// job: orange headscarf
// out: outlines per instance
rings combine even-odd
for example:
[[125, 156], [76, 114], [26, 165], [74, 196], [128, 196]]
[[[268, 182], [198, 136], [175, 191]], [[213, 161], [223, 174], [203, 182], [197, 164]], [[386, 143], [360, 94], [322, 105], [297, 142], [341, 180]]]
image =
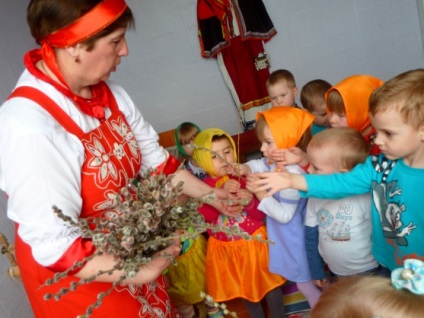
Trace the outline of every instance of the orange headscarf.
[[256, 121], [262, 116], [265, 120], [272, 133], [275, 142], [278, 149], [284, 149], [296, 146], [301, 139], [306, 130], [310, 127], [314, 119], [314, 116], [308, 112], [304, 110], [292, 107], [284, 106], [276, 106], [262, 112], [258, 112], [256, 116]]
[[345, 113], [348, 125], [348, 127], [357, 129], [361, 132], [371, 125], [368, 112], [369, 104], [369, 99], [373, 91], [382, 85], [383, 81], [375, 77], [367, 75], [353, 75], [343, 80], [328, 90], [324, 96], [327, 101], [329, 92], [335, 90], [339, 92], [342, 97], [345, 108]]

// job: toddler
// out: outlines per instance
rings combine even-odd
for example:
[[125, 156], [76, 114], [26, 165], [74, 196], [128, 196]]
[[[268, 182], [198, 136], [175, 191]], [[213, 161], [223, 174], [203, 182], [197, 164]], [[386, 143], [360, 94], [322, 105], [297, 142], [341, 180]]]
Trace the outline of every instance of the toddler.
[[268, 94], [270, 98], [272, 106], [291, 106], [296, 107], [295, 99], [296, 99], [298, 93], [298, 89], [296, 85], [295, 79], [293, 75], [290, 71], [284, 69], [280, 69], [271, 73], [268, 78], [266, 82], [266, 86]]
[[[371, 252], [371, 202], [369, 193], [356, 196], [352, 196], [337, 200], [329, 200], [310, 198], [308, 201], [305, 221], [306, 241], [307, 254], [312, 276], [316, 285], [323, 288], [327, 282], [321, 259], [321, 255], [333, 275], [338, 276], [347, 276], [365, 274], [377, 271], [378, 265]], [[359, 132], [352, 128], [335, 128], [323, 131], [314, 136], [307, 147], [307, 156], [310, 162], [309, 173], [324, 174], [349, 171], [359, 163], [364, 163], [368, 155], [368, 145]]]
[[331, 84], [324, 80], [320, 79], [315, 79], [305, 84], [302, 88], [300, 94], [300, 100], [303, 107], [305, 109], [315, 116], [315, 118], [312, 127], [312, 136], [319, 132], [329, 127], [329, 120], [327, 114], [327, 107], [325, 99], [325, 93], [331, 88]]
[[[266, 220], [268, 237], [276, 243], [269, 247], [270, 255], [270, 262], [269, 267], [271, 272], [279, 274], [291, 281], [296, 282], [297, 287], [305, 296], [312, 308], [319, 297], [320, 291], [314, 284], [311, 277], [305, 247], [305, 231], [304, 222], [306, 203], [306, 199], [301, 198], [297, 192], [292, 190], [285, 190], [266, 198], [266, 191], [255, 191], [256, 195], [260, 201], [258, 208], [267, 215]], [[257, 114], [256, 129], [258, 137], [262, 144], [261, 148], [264, 158], [250, 161], [245, 164], [237, 166], [234, 170], [239, 170], [244, 174], [249, 174], [257, 172], [276, 171], [280, 169], [272, 158], [273, 150], [298, 146], [302, 142], [307, 142], [310, 135], [305, 135], [305, 131], [309, 130], [314, 118], [310, 113], [300, 109], [289, 107], [273, 107], [268, 110]], [[293, 173], [300, 174], [305, 173], [299, 165], [286, 165], [284, 169]]]
[[[268, 245], [253, 239], [245, 240], [236, 236], [229, 237], [223, 232], [214, 232], [209, 230], [209, 236], [206, 260], [206, 277], [209, 294], [218, 302], [227, 301], [236, 298], [242, 298], [250, 316], [256, 318], [266, 318], [260, 302], [265, 297], [270, 310], [271, 318], [285, 317], [283, 299], [280, 287], [285, 281], [284, 277], [271, 273], [268, 269]], [[228, 176], [228, 166], [234, 163], [237, 159], [235, 143], [229, 134], [219, 129], [206, 129], [198, 134], [194, 141], [195, 148], [193, 156], [198, 163], [209, 175], [203, 181], [213, 187], [224, 188], [229, 191], [233, 192], [238, 199], [240, 207], [240, 214], [235, 217], [228, 217], [209, 205], [205, 204], [198, 211], [204, 216], [206, 222], [223, 227], [237, 227], [253, 236], [258, 235], [267, 240], [267, 234], [263, 222], [265, 215], [258, 208], [258, 201], [245, 187], [244, 179]]]

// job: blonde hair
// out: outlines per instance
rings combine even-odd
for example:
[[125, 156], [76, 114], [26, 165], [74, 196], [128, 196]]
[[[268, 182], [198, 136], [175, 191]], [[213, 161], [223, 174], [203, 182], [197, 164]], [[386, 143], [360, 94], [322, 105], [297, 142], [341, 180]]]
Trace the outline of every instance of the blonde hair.
[[369, 154], [369, 146], [359, 131], [352, 128], [344, 127], [342, 128], [335, 128], [327, 129], [314, 135], [310, 141], [308, 147], [326, 148], [322, 155], [326, 155], [330, 157], [335, 165], [340, 169], [350, 170], [359, 163], [364, 163]]
[[311, 112], [318, 106], [325, 102], [325, 93], [333, 86], [325, 80], [320, 79], [316, 79], [309, 82], [304, 85], [301, 90], [300, 96], [300, 100], [303, 107], [307, 110]]
[[370, 98], [369, 105], [370, 103], [369, 112], [373, 115], [379, 112], [394, 110], [399, 111], [404, 122], [411, 125], [417, 129], [424, 124], [424, 69], [417, 69], [405, 72], [398, 75], [384, 83], [383, 85], [374, 91]]
[[296, 87], [296, 84], [294, 76], [290, 71], [284, 69], [280, 69], [271, 73], [267, 79], [266, 84], [266, 88], [275, 84], [281, 81], [285, 81], [287, 82], [287, 86], [292, 89]]
[[[264, 116], [260, 116], [257, 120], [255, 124], [255, 128], [257, 136], [259, 141], [261, 142], [265, 141], [264, 132], [265, 127], [269, 127], [266, 121]], [[307, 128], [299, 141], [296, 146], [304, 151], [306, 151], [306, 149], [312, 137], [312, 133], [311, 129], [312, 125]]]
[[333, 113], [340, 115], [342, 115], [346, 114], [346, 112], [344, 102], [341, 94], [337, 90], [333, 89], [329, 91], [326, 99], [327, 109]]
[[416, 295], [404, 289], [398, 290], [393, 287], [389, 278], [377, 276], [363, 276], [361, 277], [348, 277], [342, 278], [325, 289], [311, 312], [311, 318], [370, 318], [374, 317], [389, 318], [411, 318], [422, 317], [424, 312], [424, 295]]

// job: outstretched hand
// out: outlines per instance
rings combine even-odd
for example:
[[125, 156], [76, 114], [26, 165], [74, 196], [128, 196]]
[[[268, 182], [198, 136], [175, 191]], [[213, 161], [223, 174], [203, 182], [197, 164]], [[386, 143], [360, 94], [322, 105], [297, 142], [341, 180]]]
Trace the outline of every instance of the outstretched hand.
[[271, 172], [257, 173], [251, 174], [247, 176], [247, 189], [258, 195], [259, 194], [264, 197], [268, 197], [279, 191], [293, 187], [293, 181], [292, 179], [294, 175], [285, 171], [283, 172]]

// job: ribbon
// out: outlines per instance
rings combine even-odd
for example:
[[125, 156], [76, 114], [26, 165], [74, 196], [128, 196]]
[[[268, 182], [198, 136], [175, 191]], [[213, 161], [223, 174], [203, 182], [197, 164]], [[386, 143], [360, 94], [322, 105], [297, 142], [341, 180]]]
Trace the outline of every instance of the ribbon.
[[391, 274], [392, 285], [397, 289], [407, 289], [415, 294], [420, 295], [424, 294], [424, 262], [416, 259], [406, 259], [404, 263], [404, 267], [393, 270]]

